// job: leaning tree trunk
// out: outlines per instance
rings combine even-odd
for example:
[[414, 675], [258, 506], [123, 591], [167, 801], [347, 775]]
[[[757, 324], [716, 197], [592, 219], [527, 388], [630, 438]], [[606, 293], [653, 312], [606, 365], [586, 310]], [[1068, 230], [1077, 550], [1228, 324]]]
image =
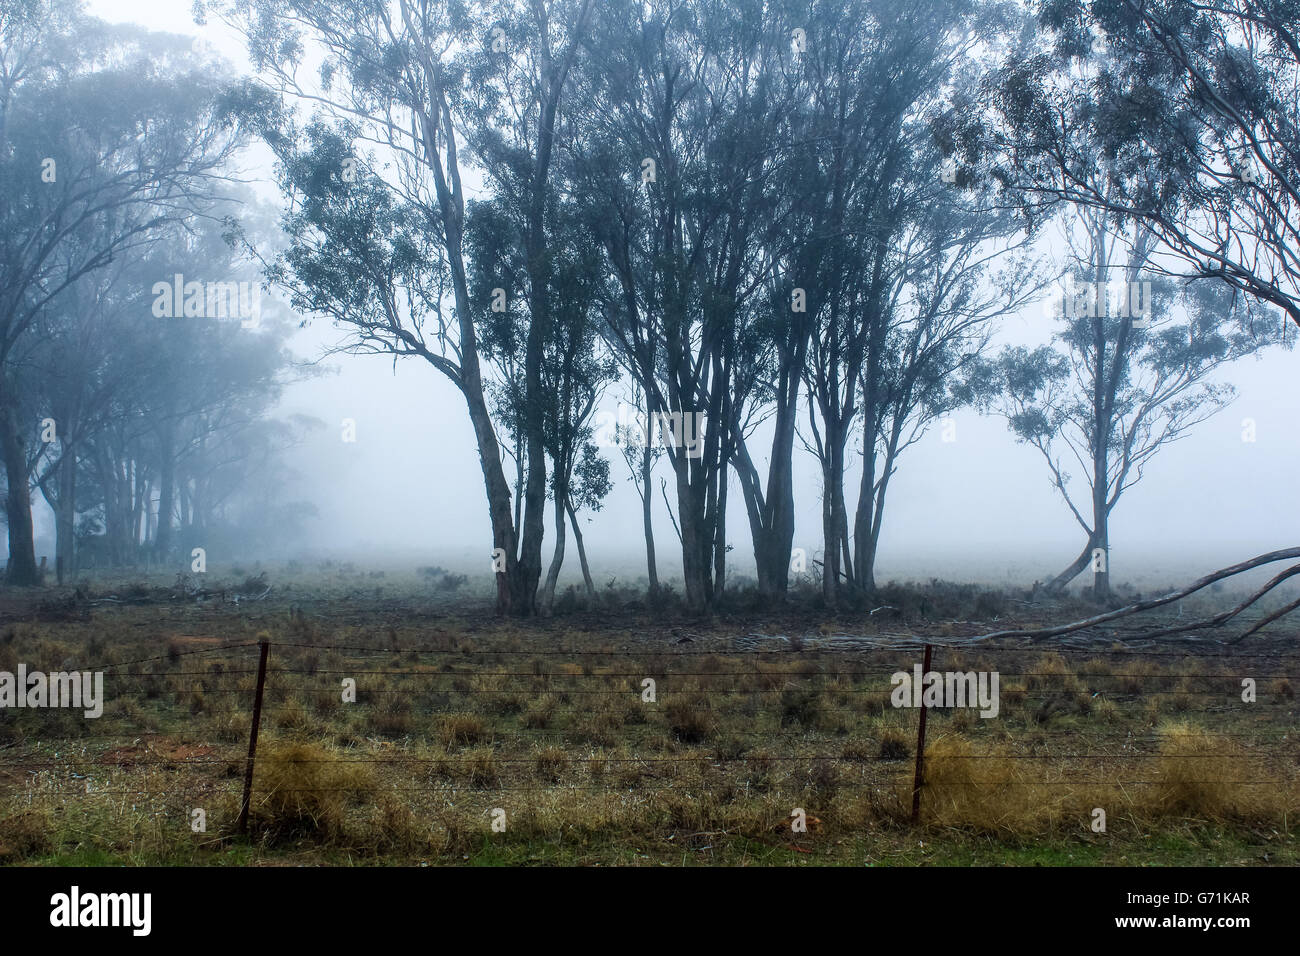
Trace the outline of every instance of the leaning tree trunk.
[[1045, 585], [1045, 590], [1049, 593], [1059, 593], [1087, 567], [1092, 560], [1093, 544], [1093, 538], [1090, 534], [1083, 550], [1075, 560], [1054, 578]]
[[590, 572], [584, 541], [576, 515], [571, 502], [566, 498], [566, 509], [572, 529], [579, 558], [585, 586], [589, 602], [594, 602], [596, 595], [594, 584]]
[[[439, 77], [427, 58], [422, 64], [433, 110], [419, 113], [425, 147], [422, 159], [432, 176], [441, 216], [442, 236], [453, 291], [459, 329], [460, 366], [454, 380], [465, 399], [475, 433], [493, 533], [493, 567], [496, 572], [498, 613], [530, 614], [536, 606], [536, 576], [530, 593], [520, 583], [516, 525], [512, 513], [510, 487], [503, 470], [500, 449], [484, 394], [474, 320], [463, 253], [465, 212], [456, 147], [456, 139]], [[443, 154], [429, 144], [445, 143]], [[540, 538], [537, 544], [537, 567], [540, 571]], [[444, 155], [448, 168], [442, 166]]]

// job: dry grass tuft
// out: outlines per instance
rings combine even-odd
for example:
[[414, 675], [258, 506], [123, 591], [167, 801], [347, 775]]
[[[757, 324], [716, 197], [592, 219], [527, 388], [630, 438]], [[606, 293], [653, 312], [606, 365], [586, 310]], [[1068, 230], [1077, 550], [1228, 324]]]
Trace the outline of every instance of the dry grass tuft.
[[1193, 815], [1217, 820], [1247, 810], [1243, 781], [1250, 779], [1252, 772], [1242, 752], [1230, 739], [1183, 722], [1166, 724], [1158, 730], [1161, 740], [1156, 772], [1159, 782], [1153, 795], [1153, 810], [1164, 815]]
[[253, 820], [272, 843], [301, 837], [326, 844], [344, 842], [347, 835], [347, 811], [349, 807], [372, 802], [377, 787], [370, 770], [363, 765], [344, 762], [318, 745], [301, 742], [272, 745], [257, 761], [254, 783]]
[[34, 809], [24, 810], [0, 819], [0, 864], [7, 864], [48, 852], [52, 849], [53, 821], [48, 813]]
[[907, 738], [902, 731], [888, 726], [881, 732], [878, 756], [881, 761], [892, 761], [905, 760], [912, 755], [911, 747]]
[[950, 734], [939, 738], [926, 747], [922, 796], [923, 819], [928, 823], [969, 828], [977, 831], [1010, 834], [1024, 834], [1038, 831], [1059, 821], [1062, 810], [1062, 795], [1053, 793], [1051, 787], [1034, 785], [1000, 745], [980, 750], [965, 736]]
[[475, 715], [467, 714], [446, 715], [441, 721], [439, 728], [439, 738], [446, 747], [468, 746], [476, 744], [488, 738], [489, 730], [483, 719]]
[[698, 743], [707, 739], [714, 730], [715, 723], [708, 699], [702, 694], [676, 696], [665, 706], [665, 714], [669, 728], [677, 739], [685, 743]]

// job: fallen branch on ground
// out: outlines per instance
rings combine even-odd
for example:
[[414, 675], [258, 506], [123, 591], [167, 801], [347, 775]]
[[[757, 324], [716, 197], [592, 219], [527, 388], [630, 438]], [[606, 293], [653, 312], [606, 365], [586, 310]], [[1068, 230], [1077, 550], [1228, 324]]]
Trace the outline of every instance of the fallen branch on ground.
[[[1134, 614], [1167, 605], [1186, 597], [1220, 580], [1281, 560], [1300, 557], [1300, 547], [1270, 552], [1249, 560], [1214, 572], [1201, 578], [1184, 588], [1158, 598], [1142, 601], [1079, 621], [1053, 627], [1038, 629], [1005, 630], [959, 639], [954, 643], [965, 644], [1005, 638], [1025, 638], [1036, 641], [1080, 631]], [[1228, 612], [1206, 620], [1190, 622], [1143, 636], [1147, 638], [1170, 635], [1217, 626], [1240, 613], [1287, 579], [1300, 572], [1300, 564], [1279, 574], [1244, 602]], [[1223, 643], [1236, 643], [1299, 606], [1299, 600], [1282, 608], [1270, 615], [1236, 638]]]
[[[927, 645], [964, 646], [999, 639], [1025, 639], [1035, 642], [1055, 637], [1067, 638], [1061, 644], [1072, 646], [1080, 641], [1069, 636], [1119, 619], [1174, 603], [1219, 581], [1278, 561], [1300, 557], [1300, 547], [1270, 552], [1204, 576], [1186, 587], [1157, 598], [1141, 601], [1078, 621], [1046, 628], [1005, 630], [966, 637], [947, 638], [942, 641], [914, 634], [881, 634], [873, 637], [833, 636], [822, 642], [831, 647], [897, 649]], [[1293, 565], [1278, 574], [1237, 606], [1213, 617], [1132, 635], [1148, 647], [1156, 645], [1153, 639], [1217, 627], [1236, 617], [1285, 581], [1300, 574], [1300, 565]], [[1214, 643], [1229, 645], [1236, 644], [1289, 613], [1300, 607], [1300, 598], [1273, 611], [1236, 637]], [[755, 649], [762, 640], [779, 639], [773, 635], [749, 635], [735, 642], [745, 649]]]

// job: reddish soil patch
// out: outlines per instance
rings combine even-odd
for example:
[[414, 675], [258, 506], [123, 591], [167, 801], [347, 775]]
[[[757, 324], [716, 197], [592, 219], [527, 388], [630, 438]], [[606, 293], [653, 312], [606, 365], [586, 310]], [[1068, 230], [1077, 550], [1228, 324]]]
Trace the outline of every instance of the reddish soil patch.
[[153, 745], [152, 751], [172, 761], [182, 761], [207, 756], [213, 753], [213, 748], [205, 746], [194, 746], [164, 741], [158, 741]]

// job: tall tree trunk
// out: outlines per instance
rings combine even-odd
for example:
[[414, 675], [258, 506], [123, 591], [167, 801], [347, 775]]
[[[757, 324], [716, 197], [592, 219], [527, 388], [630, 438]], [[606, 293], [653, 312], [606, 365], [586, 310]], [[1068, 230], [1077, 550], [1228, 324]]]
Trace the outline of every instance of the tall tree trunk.
[[727, 461], [724, 457], [715, 476], [716, 487], [714, 509], [714, 570], [713, 593], [715, 600], [721, 597], [725, 588], [726, 558], [726, 514], [727, 492]]
[[473, 362], [474, 381], [478, 384], [477, 388], [467, 386], [462, 388], [478, 444], [481, 470], [488, 501], [490, 523], [493, 531], [494, 565], [500, 556], [503, 569], [496, 572], [497, 590], [497, 611], [501, 614], [530, 614], [534, 603], [528, 600], [526, 607], [520, 607], [515, 603], [516, 588], [511, 585], [517, 574], [516, 530], [512, 512], [510, 487], [502, 467], [499, 447], [478, 377], [477, 355]]
[[113, 567], [120, 566], [119, 544], [122, 539], [121, 514], [119, 503], [119, 487], [116, 469], [112, 466], [108, 452], [103, 446], [97, 446], [93, 461], [100, 487], [102, 491], [105, 521], [104, 538], [105, 552], [109, 565]]
[[736, 446], [736, 468], [748, 517], [760, 592], [768, 599], [780, 601], [787, 591], [793, 542], [793, 521], [783, 518], [784, 508], [771, 497], [780, 494], [780, 489], [771, 476], [780, 472], [782, 466], [775, 460], [769, 472], [769, 496], [765, 497], [759, 483], [758, 473], [751, 460], [743, 439], [738, 438]]
[[[536, 607], [538, 584], [541, 577], [546, 491], [546, 466], [542, 414], [540, 409], [542, 344], [540, 324], [546, 320], [533, 314], [528, 338], [525, 406], [525, 423], [527, 458], [527, 478], [524, 497], [524, 514], [517, 572], [512, 583], [512, 607], [525, 614], [532, 613]], [[534, 336], [538, 339], [534, 347]]]
[[852, 563], [848, 548], [848, 529], [847, 512], [843, 487], [846, 436], [837, 424], [834, 436], [828, 426], [826, 436], [829, 458], [823, 467], [823, 595], [829, 605], [837, 605], [843, 590], [842, 579], [847, 578], [851, 581]]
[[522, 511], [524, 496], [524, 473], [525, 457], [522, 441], [516, 440], [514, 447], [515, 469], [514, 500], [514, 521], [515, 527], [519, 527], [522, 520]]
[[858, 588], [868, 597], [874, 596], [876, 589], [874, 570], [883, 519], [886, 497], [897, 458], [903, 423], [902, 416], [896, 416], [887, 441], [883, 449], [883, 460], [880, 465], [880, 476], [877, 480], [877, 457], [874, 430], [864, 426], [864, 462], [854, 526], [854, 579]]
[[138, 465], [135, 469], [136, 473], [131, 526], [131, 565], [138, 565], [143, 549], [143, 543], [149, 541], [149, 523], [148, 506], [151, 500], [151, 490], [149, 481], [139, 478]]
[[793, 393], [786, 412], [778, 415], [777, 435], [774, 439], [772, 450], [772, 463], [769, 473], [767, 501], [770, 511], [770, 540], [767, 545], [771, 567], [769, 579], [769, 596], [782, 601], [787, 593], [795, 530], [795, 505], [793, 471], [793, 448], [801, 367], [792, 369]]
[[827, 428], [828, 457], [823, 463], [823, 486], [822, 507], [823, 529], [823, 598], [830, 607], [838, 604], [840, 565], [840, 538], [839, 523], [836, 512], [836, 482], [843, 472], [842, 466], [836, 464], [843, 458], [830, 434]]
[[[1090, 559], [1093, 563], [1093, 589], [1094, 597], [1101, 602], [1110, 598], [1110, 578], [1107, 504], [1105, 499], [1106, 483], [1102, 481], [1100, 496], [1094, 494], [1094, 532], [1091, 543]], [[1106, 466], [1104, 460], [1101, 466], [1104, 478]]]
[[200, 532], [206, 531], [210, 524], [207, 512], [207, 498], [205, 494], [205, 488], [200, 480], [195, 478], [191, 494], [191, 527]]
[[188, 477], [178, 482], [177, 489], [180, 505], [180, 529], [183, 542], [188, 542], [193, 528], [194, 517], [190, 483]]
[[154, 552], [158, 562], [165, 563], [168, 557], [171, 546], [172, 516], [175, 505], [174, 495], [175, 483], [175, 423], [171, 420], [165, 420], [161, 428], [160, 441], [160, 484], [158, 518]]
[[[1095, 352], [1092, 504], [1093, 508], [1092, 553], [1094, 572], [1094, 598], [1105, 601], [1109, 596], [1109, 561], [1107, 508], [1108, 478], [1108, 456], [1113, 428], [1112, 412], [1117, 379], [1123, 359], [1118, 349], [1110, 368], [1106, 366], [1107, 351], [1106, 316], [1109, 310], [1107, 296], [1094, 294], [1094, 346]], [[1105, 242], [1101, 228], [1096, 226], [1093, 245], [1095, 251], [1094, 290], [1104, 289], [1108, 273]]]
[[863, 446], [863, 465], [854, 524], [853, 542], [855, 559], [854, 578], [856, 586], [868, 596], [874, 595], [874, 544], [871, 533], [874, 513], [877, 458], [873, 395], [864, 382], [864, 406], [862, 436]]
[[[651, 440], [647, 434], [641, 465], [642, 503], [642, 513], [650, 597], [654, 598], [658, 595], [660, 587], [657, 571], [657, 565], [653, 524], [653, 498], [651, 482], [653, 461]], [[647, 424], [650, 419], [647, 412]]]
[[56, 513], [56, 574], [58, 583], [62, 585], [66, 578], [76, 573], [75, 508], [76, 496], [76, 454], [65, 448], [62, 452], [57, 475], [58, 491]]
[[[465, 209], [457, 152], [456, 134], [438, 71], [426, 56], [421, 62], [431, 102], [420, 105], [419, 121], [425, 146], [422, 158], [432, 176], [439, 206], [442, 236], [455, 302], [459, 335], [460, 366], [454, 379], [467, 404], [478, 447], [493, 536], [493, 567], [505, 566], [496, 573], [498, 593], [497, 604], [498, 613], [530, 614], [535, 606], [536, 576], [531, 591], [520, 586], [516, 525], [512, 516], [510, 487], [503, 470], [500, 449], [484, 395], [474, 319], [463, 253]], [[540, 539], [537, 544], [537, 568], [540, 573]], [[445, 170], [439, 146], [445, 151]]]
[[118, 525], [120, 536], [117, 543], [119, 555], [119, 566], [131, 566], [135, 564], [135, 546], [138, 536], [137, 513], [134, 506], [135, 490], [133, 477], [134, 467], [129, 459], [124, 459], [120, 466], [120, 472], [115, 470], [115, 477], [119, 476], [117, 482], [117, 496], [119, 519]]
[[781, 393], [784, 398], [778, 405], [765, 495], [743, 437], [737, 434], [734, 440], [736, 469], [749, 520], [760, 592], [769, 599], [780, 601], [787, 594], [794, 535], [793, 446], [802, 361], [800, 357], [797, 365], [788, 370], [790, 377]]
[[[542, 368], [545, 342], [550, 322], [550, 254], [546, 242], [546, 212], [556, 119], [570, 62], [566, 57], [557, 62], [551, 58], [548, 14], [544, 4], [533, 5], [539, 19], [536, 50], [540, 53], [542, 92], [536, 132], [536, 151], [532, 168], [524, 234], [525, 264], [528, 277], [530, 318], [525, 348], [525, 391], [524, 426], [528, 459], [528, 471], [518, 573], [513, 585], [515, 605], [534, 607], [538, 581], [541, 575], [546, 479]], [[563, 503], [556, 501], [557, 533], [563, 534]], [[591, 6], [584, 3], [576, 29], [583, 30]]]
[[843, 578], [849, 584], [850, 590], [854, 585], [854, 564], [849, 536], [847, 503], [843, 491], [843, 476], [841, 473], [837, 494], [837, 500], [835, 508], [839, 529], [839, 537], [841, 549], [841, 567]]
[[16, 586], [35, 586], [41, 582], [35, 556], [34, 533], [27, 459], [18, 421], [17, 408], [8, 383], [0, 383], [0, 452], [3, 456], [7, 482], [6, 511], [8, 530], [9, 557], [6, 578], [7, 583]]
[[711, 556], [713, 545], [712, 529], [706, 526], [706, 489], [698, 477], [691, 481], [689, 464], [683, 449], [676, 458], [679, 521], [682, 538], [683, 572], [687, 603], [691, 611], [702, 612], [707, 609], [711, 600]]
[[153, 564], [154, 550], [153, 546], [156, 541], [159, 518], [158, 511], [154, 505], [156, 488], [154, 483], [152, 479], [147, 483], [144, 508], [145, 530], [142, 544], [147, 546], [141, 548], [147, 567]]

